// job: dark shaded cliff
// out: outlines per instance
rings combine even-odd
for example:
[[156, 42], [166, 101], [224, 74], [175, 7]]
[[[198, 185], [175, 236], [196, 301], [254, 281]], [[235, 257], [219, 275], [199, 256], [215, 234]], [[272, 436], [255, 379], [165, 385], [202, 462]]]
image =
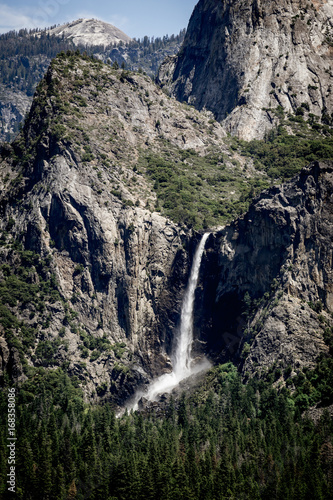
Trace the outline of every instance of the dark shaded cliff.
[[331, 315], [333, 308], [333, 284], [332, 261], [333, 235], [333, 162], [315, 163], [303, 170], [299, 176], [285, 184], [263, 192], [246, 214], [218, 233], [213, 234], [208, 241], [206, 254], [201, 271], [201, 286], [198, 290], [196, 312], [196, 334], [201, 341], [205, 342], [209, 351], [222, 359], [234, 359], [243, 365], [243, 374], [263, 373], [272, 366], [290, 367], [297, 372], [305, 367], [313, 367], [319, 354], [329, 352], [324, 340], [325, 329], [331, 325]]

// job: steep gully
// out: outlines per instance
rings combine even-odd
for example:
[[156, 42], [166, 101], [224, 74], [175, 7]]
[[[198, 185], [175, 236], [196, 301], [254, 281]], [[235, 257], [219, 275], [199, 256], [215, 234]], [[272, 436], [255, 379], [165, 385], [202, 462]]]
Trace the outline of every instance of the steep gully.
[[173, 349], [172, 362], [173, 370], [171, 373], [163, 374], [151, 383], [145, 392], [141, 391], [137, 392], [133, 400], [131, 401], [130, 408], [137, 409], [139, 400], [144, 396], [148, 400], [153, 401], [161, 394], [170, 392], [173, 389], [183, 380], [210, 367], [209, 362], [205, 357], [198, 362], [194, 362], [192, 355], [193, 331], [193, 316], [195, 293], [198, 282], [200, 267], [203, 254], [205, 249], [205, 245], [210, 233], [205, 233], [202, 237], [196, 250], [194, 256], [188, 283], [185, 293], [181, 310], [181, 314], [179, 330], [179, 334], [176, 338], [176, 344]]

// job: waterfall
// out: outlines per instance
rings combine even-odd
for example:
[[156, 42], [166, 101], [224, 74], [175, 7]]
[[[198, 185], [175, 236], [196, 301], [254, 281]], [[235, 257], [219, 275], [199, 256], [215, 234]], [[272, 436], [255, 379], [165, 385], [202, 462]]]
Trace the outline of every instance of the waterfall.
[[179, 380], [182, 380], [191, 374], [191, 370], [192, 360], [191, 353], [193, 338], [193, 312], [195, 296], [195, 292], [197, 285], [202, 257], [209, 233], [205, 233], [202, 238], [195, 253], [192, 266], [188, 284], [184, 297], [181, 312], [180, 332], [174, 356], [174, 372]]
[[192, 374], [207, 368], [208, 362], [193, 366], [193, 362], [191, 353], [193, 338], [193, 312], [195, 296], [195, 292], [197, 285], [202, 257], [207, 239], [210, 233], [205, 233], [202, 238], [196, 250], [193, 261], [188, 284], [184, 297], [181, 312], [181, 317], [178, 337], [176, 346], [174, 348], [174, 355], [172, 356], [173, 368], [172, 372], [161, 376], [151, 383], [148, 388], [148, 392], [142, 395], [150, 400], [154, 400], [158, 394], [168, 392], [178, 385], [180, 381], [188, 377]]

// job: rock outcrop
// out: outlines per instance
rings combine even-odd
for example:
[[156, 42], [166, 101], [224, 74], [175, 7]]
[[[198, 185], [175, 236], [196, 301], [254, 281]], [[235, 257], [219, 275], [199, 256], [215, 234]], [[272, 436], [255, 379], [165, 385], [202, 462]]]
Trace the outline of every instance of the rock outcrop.
[[329, 352], [323, 338], [324, 329], [331, 324], [330, 314], [333, 309], [333, 276], [332, 269], [333, 213], [332, 199], [333, 187], [333, 162], [314, 163], [296, 178], [278, 187], [263, 192], [246, 214], [218, 233], [211, 235], [202, 269], [202, 284], [198, 296], [197, 334], [199, 339], [206, 342], [211, 351], [219, 354], [224, 359], [237, 357], [246, 342], [243, 371], [248, 374], [265, 371], [273, 365], [285, 367], [290, 366], [296, 371], [306, 367], [313, 367], [319, 354]]
[[10, 140], [10, 138], [18, 132], [19, 123], [22, 122], [31, 105], [32, 98], [27, 96], [25, 93], [18, 91], [13, 91], [0, 84], [0, 140]]
[[192, 104], [199, 109], [210, 109], [219, 121], [223, 122], [231, 133], [245, 139], [260, 138], [279, 121], [279, 113], [296, 113], [300, 107], [302, 113], [310, 113], [325, 123], [332, 122], [333, 102], [332, 92], [333, 24], [333, 8], [331, 2], [322, 0], [306, 4], [297, 0], [270, 1], [264, 2], [257, 0], [226, 0], [220, 3], [213, 0], [199, 0], [190, 20], [183, 47], [177, 56], [167, 59], [160, 69], [158, 79], [178, 99]]
[[[217, 173], [221, 166], [217, 158], [224, 157], [223, 171], [227, 172], [225, 132], [221, 125], [211, 120], [211, 113], [201, 113], [168, 97], [146, 76], [112, 68], [88, 57], [73, 53], [55, 58], [37, 90], [29, 117], [16, 142], [3, 147], [0, 168], [0, 355], [1, 383], [8, 375], [19, 382], [37, 369], [61, 367], [82, 384], [87, 400], [102, 397], [120, 405], [135, 392], [136, 387], [171, 369], [169, 356], [180, 317], [181, 304], [194, 252], [201, 235], [193, 230], [173, 222], [158, 212], [157, 188], [149, 173], [150, 164], [143, 161], [146, 154], [163, 159], [158, 168], [170, 173], [170, 165], [191, 168], [190, 155], [199, 160], [208, 151], [214, 150]], [[194, 357], [207, 353], [213, 360], [239, 362], [247, 377], [275, 366], [289, 366], [296, 372], [306, 366], [313, 366], [318, 355], [327, 351], [322, 330], [331, 323], [329, 315], [333, 308], [332, 263], [333, 213], [332, 201], [333, 165], [328, 163], [315, 163], [291, 181], [262, 193], [246, 214], [224, 228], [210, 235], [202, 262], [194, 309]]]
[[24, 120], [31, 106], [33, 94], [37, 85], [44, 75], [52, 59], [61, 51], [78, 50], [92, 54], [99, 59], [105, 62], [117, 62], [120, 66], [125, 64], [128, 69], [145, 72], [152, 77], [156, 75], [158, 68], [165, 58], [178, 52], [184, 37], [185, 30], [180, 31], [179, 35], [155, 39], [133, 40], [117, 28], [107, 23], [95, 19], [85, 20], [81, 19], [52, 29], [39, 31], [31, 34], [26, 30], [21, 30], [20, 35], [11, 33], [0, 35], [0, 69], [1, 73], [0, 96], [0, 143], [9, 142], [17, 135], [20, 123]]

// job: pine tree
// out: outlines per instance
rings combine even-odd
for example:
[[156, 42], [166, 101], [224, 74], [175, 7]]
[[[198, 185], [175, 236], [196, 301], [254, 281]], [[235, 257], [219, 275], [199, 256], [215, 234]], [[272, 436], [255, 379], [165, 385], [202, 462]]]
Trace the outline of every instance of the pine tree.
[[39, 459], [38, 462], [37, 476], [38, 482], [38, 489], [40, 496], [41, 500], [49, 500], [51, 496], [52, 488], [52, 454], [51, 450], [50, 441], [48, 437], [45, 434], [42, 439]]

